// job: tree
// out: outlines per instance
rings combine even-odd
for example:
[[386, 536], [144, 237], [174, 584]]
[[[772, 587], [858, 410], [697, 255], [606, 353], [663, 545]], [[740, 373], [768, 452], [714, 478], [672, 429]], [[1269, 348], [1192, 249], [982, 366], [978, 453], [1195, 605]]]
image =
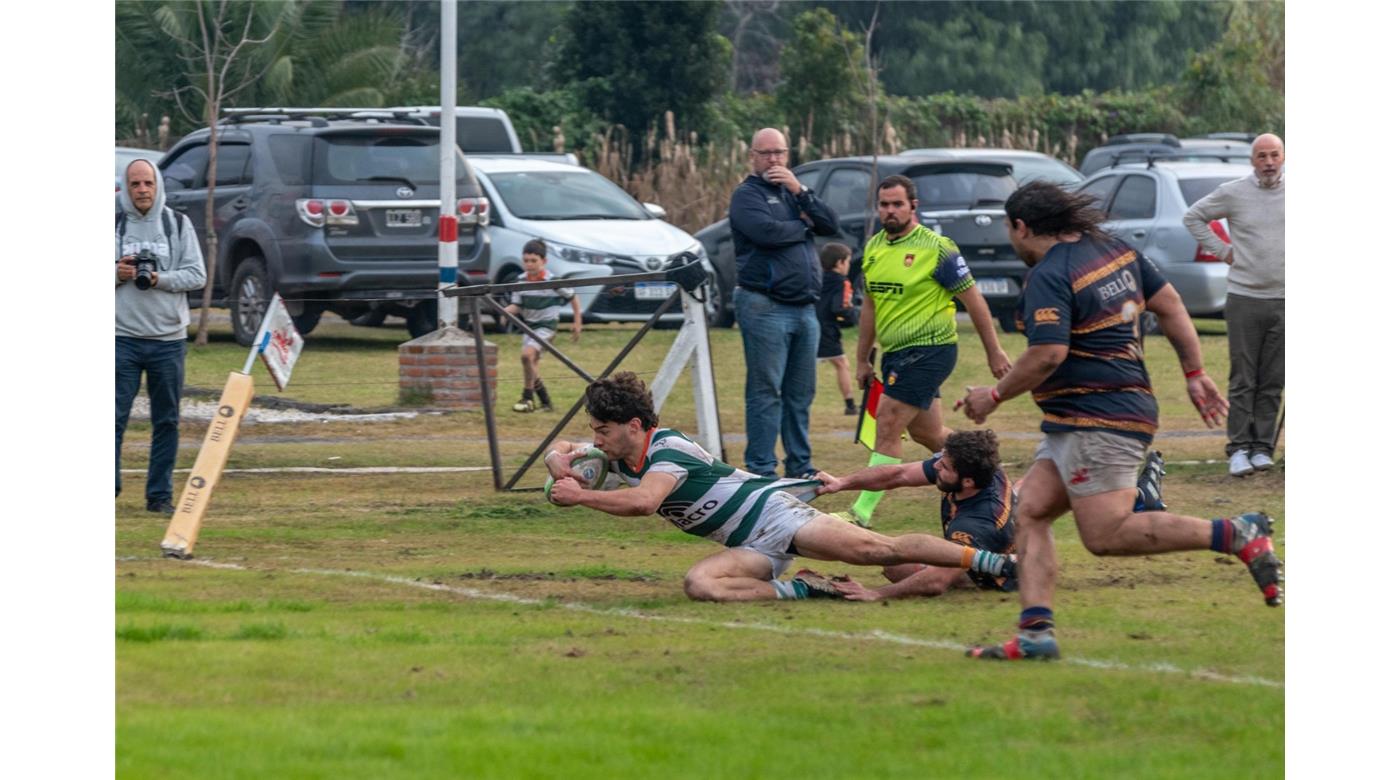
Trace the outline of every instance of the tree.
[[1225, 35], [1217, 45], [1193, 57], [1182, 78], [1183, 99], [1188, 111], [1197, 119], [1201, 130], [1231, 130], [1284, 133], [1284, 4], [1280, 2], [1240, 2], [1232, 9]]
[[731, 47], [716, 31], [719, 3], [708, 0], [701, 2], [670, 3], [666, 2], [580, 2], [572, 6], [566, 15], [558, 57], [553, 67], [556, 77], [578, 92], [584, 106], [610, 123], [618, 124], [628, 132], [634, 159], [640, 157], [645, 132], [668, 111], [674, 112], [676, 123], [683, 131], [702, 129], [705, 106], [719, 93], [725, 82]]
[[799, 128], [795, 133], [808, 143], [825, 146], [841, 133], [857, 129], [851, 119], [867, 108], [866, 50], [859, 36], [843, 27], [831, 12], [824, 9], [816, 9], [799, 15], [794, 21], [793, 36], [780, 55], [781, 81], [777, 89], [776, 98], [789, 123]]

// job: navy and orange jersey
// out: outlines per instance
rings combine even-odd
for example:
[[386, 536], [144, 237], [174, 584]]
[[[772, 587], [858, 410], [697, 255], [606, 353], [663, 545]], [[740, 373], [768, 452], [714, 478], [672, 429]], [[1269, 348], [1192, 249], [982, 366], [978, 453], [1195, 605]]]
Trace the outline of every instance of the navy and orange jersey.
[[1145, 303], [1168, 283], [1152, 261], [1117, 239], [1093, 240], [1086, 237], [1077, 242], [1057, 244], [1028, 272], [1017, 315], [1031, 345], [1066, 344], [1070, 350], [1064, 362], [1032, 393], [1043, 414], [1041, 430], [1048, 433], [1081, 430], [1101, 430], [1151, 442], [1157, 428], [1158, 408], [1143, 358], [1138, 318], [1146, 311]]
[[[941, 502], [942, 533], [945, 539], [962, 545], [1004, 554], [1014, 553], [1016, 495], [1004, 470], [998, 468], [990, 484], [973, 495], [961, 500], [944, 493]], [[998, 577], [968, 571], [968, 575], [979, 588], [1008, 591], [1016, 591], [1018, 583], [1014, 578]], [[924, 474], [932, 485], [937, 483], [935, 464], [941, 456], [940, 452], [923, 463]]]

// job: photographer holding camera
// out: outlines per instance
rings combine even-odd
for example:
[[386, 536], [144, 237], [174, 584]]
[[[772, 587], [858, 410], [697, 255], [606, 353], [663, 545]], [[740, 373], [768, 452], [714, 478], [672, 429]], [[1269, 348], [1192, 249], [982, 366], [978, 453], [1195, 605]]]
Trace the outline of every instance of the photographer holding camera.
[[173, 514], [172, 474], [178, 443], [179, 402], [184, 376], [185, 341], [190, 318], [186, 292], [204, 288], [206, 273], [199, 242], [189, 218], [166, 207], [163, 179], [152, 163], [139, 158], [127, 167], [116, 220], [115, 348], [116, 352], [116, 493], [121, 493], [121, 444], [131, 408], [145, 371], [152, 423], [152, 439], [145, 494], [147, 511]]

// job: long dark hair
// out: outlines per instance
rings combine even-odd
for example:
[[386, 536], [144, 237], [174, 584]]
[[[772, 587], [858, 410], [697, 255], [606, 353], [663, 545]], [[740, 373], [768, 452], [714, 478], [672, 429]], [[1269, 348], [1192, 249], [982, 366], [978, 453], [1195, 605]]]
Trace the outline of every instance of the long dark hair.
[[1100, 227], [1106, 216], [1094, 206], [1095, 197], [1086, 193], [1073, 194], [1054, 184], [1043, 181], [1034, 181], [1017, 189], [1006, 201], [1005, 208], [1007, 218], [1013, 225], [1016, 220], [1022, 220], [1034, 235], [1057, 235], [1069, 232], [1080, 232], [1089, 237], [1102, 240], [1108, 237]]

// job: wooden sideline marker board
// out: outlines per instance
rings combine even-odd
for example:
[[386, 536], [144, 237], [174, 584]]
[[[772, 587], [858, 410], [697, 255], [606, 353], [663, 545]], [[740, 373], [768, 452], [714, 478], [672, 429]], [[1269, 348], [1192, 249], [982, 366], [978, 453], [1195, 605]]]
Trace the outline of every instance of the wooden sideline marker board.
[[190, 558], [214, 489], [219, 481], [243, 418], [253, 398], [253, 379], [246, 373], [233, 372], [229, 376], [195, 462], [161, 544], [164, 556], [186, 559]]

